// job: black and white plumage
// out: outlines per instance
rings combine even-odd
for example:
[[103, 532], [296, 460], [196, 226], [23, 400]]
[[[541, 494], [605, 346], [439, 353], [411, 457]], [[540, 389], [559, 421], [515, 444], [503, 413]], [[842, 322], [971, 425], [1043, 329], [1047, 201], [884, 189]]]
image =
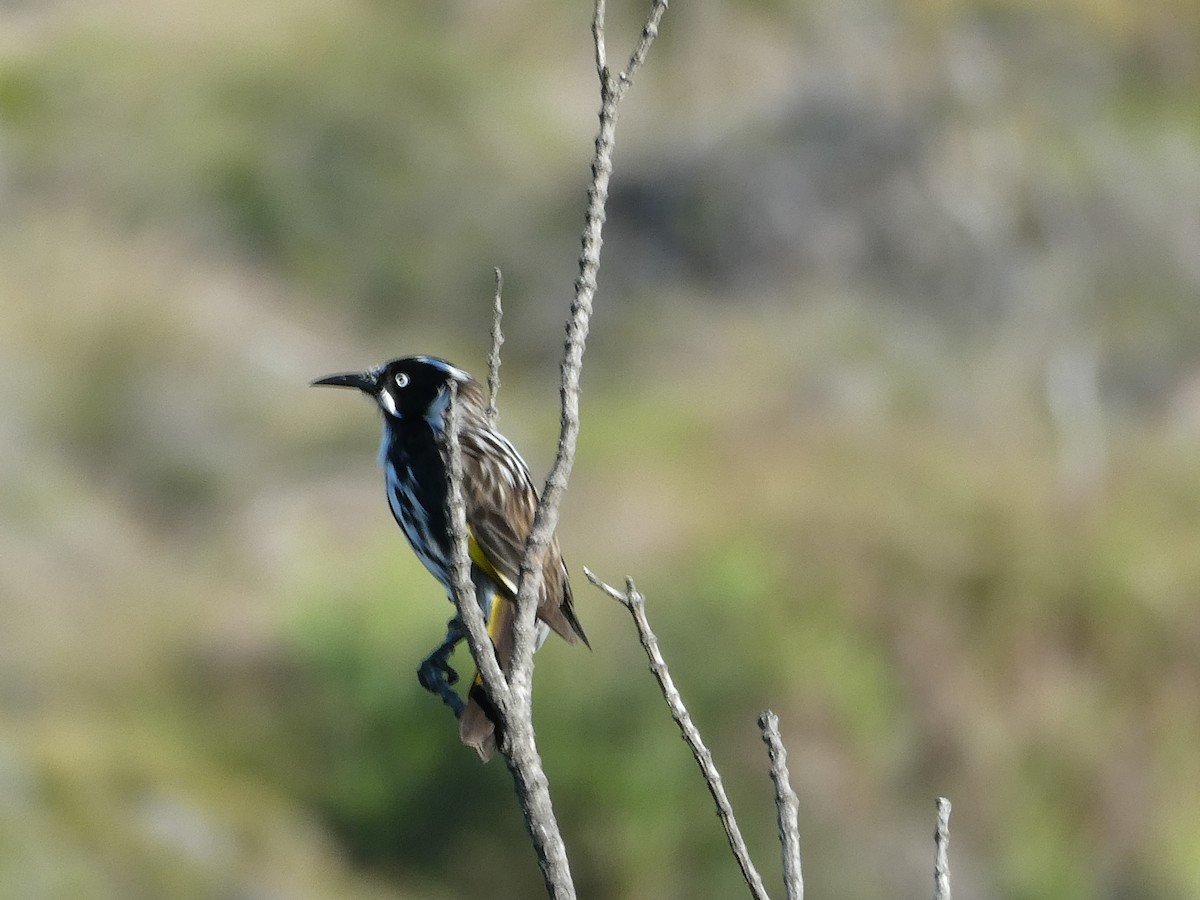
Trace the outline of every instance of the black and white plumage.
[[[513, 608], [526, 540], [532, 528], [538, 497], [526, 463], [509, 441], [486, 422], [484, 388], [466, 372], [438, 357], [414, 356], [396, 359], [361, 373], [344, 373], [319, 379], [312, 384], [355, 388], [374, 398], [384, 418], [379, 460], [385, 471], [388, 505], [419, 559], [450, 594], [450, 544], [446, 512], [448, 452], [444, 426], [452, 382], [456, 390], [456, 414], [463, 467], [462, 488], [474, 585], [502, 671], [507, 671], [512, 653]], [[423, 686], [440, 696], [460, 715], [460, 737], [487, 761], [495, 749], [495, 724], [477, 674], [464, 704], [452, 687], [457, 678], [447, 661], [450, 653], [463, 636], [461, 621], [452, 618], [444, 641], [423, 663], [418, 674]], [[538, 646], [552, 629], [570, 643], [588, 642], [574, 611], [568, 573], [555, 537], [544, 558], [542, 591], [538, 599]]]

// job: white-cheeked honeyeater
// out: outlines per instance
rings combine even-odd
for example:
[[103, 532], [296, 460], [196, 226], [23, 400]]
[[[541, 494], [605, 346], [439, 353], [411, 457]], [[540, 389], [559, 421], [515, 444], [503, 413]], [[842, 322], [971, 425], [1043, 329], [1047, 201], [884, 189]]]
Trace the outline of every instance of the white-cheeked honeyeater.
[[[487, 423], [484, 388], [470, 374], [437, 357], [412, 356], [396, 359], [363, 372], [330, 375], [314, 381], [313, 385], [355, 388], [373, 398], [383, 416], [383, 430], [378, 459], [385, 472], [388, 503], [394, 517], [420, 560], [450, 595], [450, 544], [446, 505], [448, 489], [448, 447], [444, 430], [452, 383], [463, 470], [462, 485], [472, 580], [501, 669], [507, 672], [512, 658], [515, 599], [525, 545], [532, 528], [538, 497], [527, 466], [510, 441]], [[417, 675], [422, 686], [441, 697], [460, 719], [460, 738], [487, 762], [496, 748], [496, 719], [477, 673], [464, 703], [452, 686], [458, 679], [447, 659], [464, 634], [462, 623], [456, 616], [449, 621], [445, 639], [421, 665]], [[543, 560], [544, 579], [537, 607], [537, 647], [552, 630], [570, 643], [588, 642], [574, 611], [568, 573], [555, 536]]]

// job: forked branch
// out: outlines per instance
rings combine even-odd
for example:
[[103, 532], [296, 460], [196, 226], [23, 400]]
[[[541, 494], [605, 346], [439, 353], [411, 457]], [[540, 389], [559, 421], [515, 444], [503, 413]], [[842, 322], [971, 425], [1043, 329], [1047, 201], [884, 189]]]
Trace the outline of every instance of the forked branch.
[[[604, 63], [598, 62], [601, 105], [579, 261], [580, 274], [576, 281], [568, 322], [560, 382], [560, 434], [554, 463], [546, 480], [522, 560], [514, 625], [512, 658], [507, 677], [501, 672], [477, 606], [470, 578], [467, 532], [461, 494], [462, 464], [451, 404], [449, 430], [450, 482], [448, 508], [453, 535], [452, 572], [454, 598], [485, 687], [501, 719], [499, 748], [508, 765], [550, 898], [572, 900], [575, 895], [563, 840], [551, 805], [549, 787], [537, 752], [532, 723], [532, 659], [535, 643], [535, 614], [543, 580], [543, 561], [558, 522], [559, 509], [573, 465], [579, 426], [579, 382], [595, 291], [615, 136], [616, 108], [655, 38], [666, 1], [655, 0], [626, 70], [615, 82]], [[489, 421], [494, 421], [499, 384], [500, 312], [500, 276], [497, 272], [492, 355], [489, 359]], [[604, 59], [604, 0], [596, 0], [592, 26], [598, 61]]]
[[595, 0], [592, 30], [601, 102], [579, 261], [579, 270], [566, 329], [566, 339], [560, 374], [560, 432], [556, 456], [544, 486], [521, 568], [511, 681], [518, 686], [531, 681], [535, 608], [542, 581], [542, 562], [557, 525], [560, 505], [572, 471], [580, 423], [579, 416], [580, 375], [597, 284], [609, 182], [612, 173], [616, 123], [619, 105], [657, 35], [661, 19], [667, 7], [667, 0], [654, 0], [639, 39], [622, 74], [615, 80], [608, 69], [605, 27], [605, 0]]
[[622, 592], [600, 580], [586, 567], [584, 571], [589, 581], [600, 590], [623, 605], [633, 617], [641, 643], [671, 714], [694, 756], [716, 805], [728, 842], [753, 897], [757, 900], [765, 900], [768, 896], [761, 878], [752, 861], [725, 790], [721, 776], [672, 679], [646, 615], [644, 598], [637, 590], [632, 579], [627, 579], [626, 590]]

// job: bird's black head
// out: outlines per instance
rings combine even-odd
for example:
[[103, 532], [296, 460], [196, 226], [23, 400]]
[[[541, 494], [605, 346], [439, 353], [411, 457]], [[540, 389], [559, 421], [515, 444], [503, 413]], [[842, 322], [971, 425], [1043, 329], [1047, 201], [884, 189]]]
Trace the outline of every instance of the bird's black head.
[[412, 356], [395, 359], [363, 372], [335, 374], [315, 380], [312, 385], [356, 388], [372, 397], [387, 418], [398, 420], [425, 418], [437, 425], [449, 399], [448, 385], [452, 382], [457, 383], [460, 395], [471, 392], [463, 389], [478, 385], [468, 373], [437, 357], [423, 356]]

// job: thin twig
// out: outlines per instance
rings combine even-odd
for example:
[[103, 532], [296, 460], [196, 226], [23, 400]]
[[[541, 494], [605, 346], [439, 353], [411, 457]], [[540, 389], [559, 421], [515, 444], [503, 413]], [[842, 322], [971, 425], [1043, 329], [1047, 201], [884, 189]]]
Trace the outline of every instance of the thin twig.
[[500, 718], [496, 730], [505, 736], [498, 744], [513, 778], [542, 874], [551, 900], [574, 900], [575, 893], [563, 840], [552, 810], [548, 782], [536, 750], [528, 695], [521, 697], [510, 686], [499, 666], [494, 647], [487, 633], [482, 611], [476, 601], [475, 588], [471, 578], [465, 512], [461, 486], [463, 477], [461, 449], [457, 431], [456, 385], [451, 381], [445, 428], [448, 462], [448, 481], [447, 508], [452, 543], [451, 562], [452, 594], [457, 611], [465, 627], [467, 640], [489, 696]]
[[504, 342], [501, 324], [503, 313], [501, 300], [503, 287], [503, 278], [500, 267], [494, 268], [495, 288], [493, 303], [492, 345], [488, 360], [488, 402], [486, 410], [486, 418], [490, 427], [495, 427], [498, 419], [498, 394], [500, 387], [501, 348]]
[[605, 32], [606, 4], [605, 0], [595, 0], [593, 13], [592, 28], [596, 69], [600, 75], [602, 86], [607, 77], [607, 57], [605, 43]]
[[654, 0], [651, 12], [643, 28], [639, 41], [631, 55], [625, 71], [620, 74], [618, 79], [620, 84], [618, 99], [628, 87], [634, 75], [643, 63], [650, 47], [657, 36], [660, 21], [668, 6], [668, 0]]
[[787, 900], [803, 900], [804, 891], [799, 840], [798, 816], [799, 802], [790, 782], [786, 759], [787, 753], [780, 734], [778, 716], [770, 710], [766, 710], [759, 717], [758, 723], [768, 750], [771, 777], [774, 785], [777, 811], [777, 823], [782, 849], [782, 869]]
[[935, 833], [935, 867], [934, 900], [951, 900], [950, 874], [948, 856], [949, 834], [949, 820], [951, 809], [951, 802], [945, 798], [937, 798], [937, 825]]
[[632, 579], [627, 579], [626, 591], [622, 592], [603, 582], [585, 567], [584, 574], [592, 584], [612, 598], [622, 603], [632, 615], [644, 650], [649, 660], [650, 668], [658, 682], [671, 714], [697, 762], [713, 798], [728, 841], [752, 895], [757, 900], [765, 900], [768, 896], [760, 876], [754, 866], [725, 791], [720, 774], [673, 681], [646, 616], [644, 597], [637, 591]]
[[451, 541], [450, 568], [452, 596], [458, 616], [464, 624], [467, 642], [493, 704], [503, 719], [510, 707], [508, 686], [498, 662], [493, 645], [487, 634], [483, 613], [478, 603], [471, 575], [464, 501], [462, 492], [463, 474], [462, 456], [458, 430], [457, 385], [452, 379], [448, 385], [449, 399], [445, 415], [444, 436], [446, 446], [448, 483], [446, 506]]

